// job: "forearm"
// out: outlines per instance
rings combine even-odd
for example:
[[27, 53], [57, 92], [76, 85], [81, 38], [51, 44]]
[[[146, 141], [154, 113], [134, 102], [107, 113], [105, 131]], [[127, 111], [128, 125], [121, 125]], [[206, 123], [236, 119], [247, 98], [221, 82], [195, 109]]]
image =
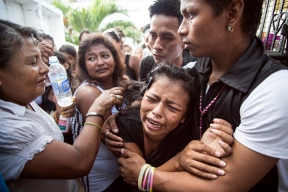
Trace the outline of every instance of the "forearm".
[[277, 163], [277, 159], [260, 154], [253, 151], [243, 146], [239, 142], [235, 141], [233, 145], [233, 149], [234, 153], [230, 156], [223, 158], [227, 165], [224, 169], [226, 173], [224, 176], [220, 176], [216, 179], [210, 180], [202, 178], [192, 175], [187, 172], [164, 172], [156, 169], [154, 179], [153, 189], [157, 191], [223, 191], [247, 191], [260, 181], [273, 167]]
[[83, 129], [78, 138], [73, 145], [70, 145], [60, 141], [54, 140], [50, 143], [46, 145], [44, 150], [36, 154], [32, 160], [27, 162], [21, 174], [22, 177], [34, 178], [45, 179], [72, 179], [81, 177], [87, 175], [90, 171], [95, 159], [97, 153], [99, 148], [100, 140], [100, 131], [97, 127], [93, 127], [89, 125], [83, 127]]
[[181, 191], [185, 192], [190, 191], [206, 191], [204, 192], [213, 191], [227, 191], [222, 187], [219, 186], [221, 185], [215, 185], [215, 180], [208, 180], [197, 178], [198, 177], [192, 175], [187, 172], [167, 172], [159, 171], [157, 168], [154, 173], [154, 175], [153, 190], [158, 191], [165, 191], [169, 192], [170, 191], [172, 192], [177, 191], [181, 192]]
[[179, 162], [178, 155], [180, 154], [177, 154], [168, 161], [159, 167], [157, 167], [157, 170], [162, 171], [171, 172], [180, 171]]
[[189, 184], [189, 176], [187, 172], [164, 172], [157, 169], [156, 169], [154, 173], [153, 190], [158, 191], [190, 191], [192, 190], [189, 185], [188, 187], [187, 185], [187, 180]]
[[[100, 143], [101, 130], [96, 126], [92, 124], [94, 124], [98, 125], [102, 128], [103, 120], [101, 117], [95, 116], [89, 116], [91, 117], [87, 117], [85, 122], [86, 122], [90, 123], [85, 125], [84, 126], [80, 134], [74, 143], [73, 146], [75, 149], [77, 154], [79, 154], [80, 161], [78, 162], [81, 164], [77, 165], [83, 168], [84, 170], [89, 169], [92, 167], [94, 160], [99, 149]], [[103, 114], [104, 112], [100, 110], [97, 110], [98, 113]]]

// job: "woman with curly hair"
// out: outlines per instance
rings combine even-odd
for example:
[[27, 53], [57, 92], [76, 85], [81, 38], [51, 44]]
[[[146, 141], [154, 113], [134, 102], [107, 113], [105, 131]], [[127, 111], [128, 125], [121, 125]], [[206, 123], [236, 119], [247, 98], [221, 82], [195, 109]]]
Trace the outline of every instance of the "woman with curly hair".
[[[76, 65], [76, 76], [77, 82], [75, 86], [74, 94], [77, 98], [76, 105], [76, 114], [71, 119], [72, 130], [74, 142], [82, 130], [86, 118], [91, 115], [99, 115], [97, 114], [87, 114], [89, 108], [95, 99], [101, 95], [105, 90], [120, 86], [124, 83], [123, 75], [125, 74], [125, 66], [117, 52], [116, 49], [109, 39], [101, 34], [96, 34], [81, 42], [78, 53], [78, 61]], [[80, 180], [86, 191], [104, 191], [120, 174], [118, 168], [117, 159], [106, 147], [104, 143], [101, 143], [98, 154], [96, 157], [94, 164], [88, 176], [83, 178]], [[104, 113], [102, 117], [104, 120], [110, 115], [118, 111], [114, 105], [112, 108]], [[117, 99], [122, 99], [122, 96], [118, 96], [123, 92], [119, 90], [113, 93]]]

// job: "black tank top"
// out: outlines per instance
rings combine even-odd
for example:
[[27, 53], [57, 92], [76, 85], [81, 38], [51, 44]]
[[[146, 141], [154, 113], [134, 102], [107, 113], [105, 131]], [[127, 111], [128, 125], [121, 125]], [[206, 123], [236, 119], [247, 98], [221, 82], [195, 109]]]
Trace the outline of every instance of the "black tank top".
[[131, 79], [138, 81], [137, 80], [136, 75], [133, 69], [131, 67], [130, 69], [129, 63], [130, 55], [127, 54], [125, 57], [126, 72], [126, 76], [127, 74], [130, 78]]

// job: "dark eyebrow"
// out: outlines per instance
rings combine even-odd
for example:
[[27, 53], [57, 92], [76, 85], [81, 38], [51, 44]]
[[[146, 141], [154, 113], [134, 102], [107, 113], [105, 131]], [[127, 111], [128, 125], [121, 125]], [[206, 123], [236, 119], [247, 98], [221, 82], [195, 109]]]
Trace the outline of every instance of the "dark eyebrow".
[[[111, 52], [107, 51], [101, 51], [100, 54], [113, 54]], [[89, 52], [88, 51], [87, 56], [95, 56], [95, 53], [93, 52]]]
[[102, 54], [107, 53], [105, 54], [110, 54], [112, 52], [108, 51], [104, 51], [100, 52]]
[[[175, 37], [175, 35], [173, 33], [169, 32], [162, 32], [157, 36], [171, 36]], [[156, 34], [156, 32], [150, 31], [150, 34]]]
[[164, 32], [159, 34], [162, 36], [176, 36], [172, 33], [168, 32]]

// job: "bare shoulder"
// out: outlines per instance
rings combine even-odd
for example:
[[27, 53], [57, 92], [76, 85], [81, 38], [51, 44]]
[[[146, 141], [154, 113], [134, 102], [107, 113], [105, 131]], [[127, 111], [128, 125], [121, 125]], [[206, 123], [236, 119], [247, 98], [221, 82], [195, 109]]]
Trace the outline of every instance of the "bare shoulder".
[[135, 64], [139, 65], [140, 64], [140, 60], [137, 56], [133, 55], [130, 55], [130, 60], [129, 58], [131, 64], [132, 63], [133, 65], [137, 65]]
[[86, 85], [85, 85], [79, 88], [75, 96], [77, 97], [77, 100], [82, 101], [80, 100], [85, 100], [86, 98], [86, 100], [90, 98], [90, 99], [94, 99], [97, 98], [102, 92], [96, 87], [88, 84]]

